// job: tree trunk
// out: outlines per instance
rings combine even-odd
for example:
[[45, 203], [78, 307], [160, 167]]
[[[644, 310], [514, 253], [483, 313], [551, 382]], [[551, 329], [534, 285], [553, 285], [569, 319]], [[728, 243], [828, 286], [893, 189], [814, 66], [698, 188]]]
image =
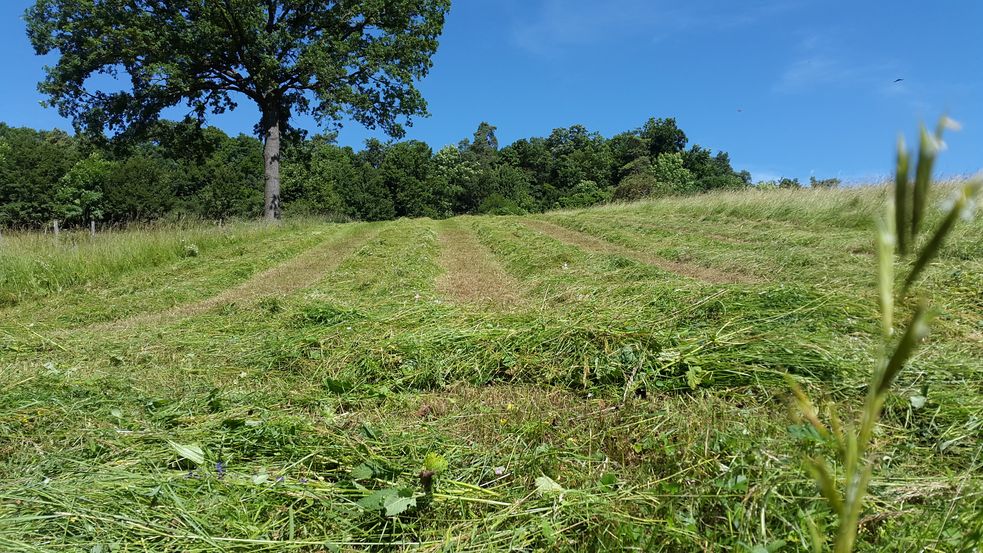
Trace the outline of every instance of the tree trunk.
[[267, 220], [274, 221], [281, 219], [280, 190], [280, 159], [281, 133], [279, 112], [275, 109], [264, 110], [263, 123], [264, 135], [265, 198], [264, 215]]

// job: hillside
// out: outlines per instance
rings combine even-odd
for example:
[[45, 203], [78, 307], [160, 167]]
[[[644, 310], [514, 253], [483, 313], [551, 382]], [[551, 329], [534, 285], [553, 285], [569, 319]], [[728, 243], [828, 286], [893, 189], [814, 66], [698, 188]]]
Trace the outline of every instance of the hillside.
[[[859, 408], [876, 352], [874, 224], [886, 191], [869, 189], [730, 192], [520, 217], [466, 217], [341, 224], [299, 220], [272, 227], [253, 224], [86, 235], [4, 235], [0, 244], [0, 511], [0, 551], [542, 550], [571, 549], [790, 551], [810, 549], [809, 516], [821, 525], [834, 521], [800, 460], [828, 448], [790, 412], [786, 374], [846, 414]], [[983, 528], [983, 460], [983, 221], [961, 225], [925, 281], [938, 315], [932, 336], [900, 379], [874, 446], [883, 456], [861, 532], [862, 550], [957, 550]]]

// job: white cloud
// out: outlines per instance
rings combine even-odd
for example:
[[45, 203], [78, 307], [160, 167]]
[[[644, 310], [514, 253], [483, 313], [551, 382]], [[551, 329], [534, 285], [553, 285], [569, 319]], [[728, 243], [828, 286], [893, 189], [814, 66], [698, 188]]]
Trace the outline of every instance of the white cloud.
[[797, 7], [804, 1], [758, 0], [743, 2], [737, 5], [729, 3], [678, 4], [662, 0], [525, 0], [513, 26], [513, 33], [516, 44], [522, 48], [537, 54], [550, 54], [567, 47], [599, 43], [609, 40], [645, 37], [654, 41], [679, 32], [711, 32], [746, 26]]
[[898, 63], [892, 60], [865, 59], [852, 52], [844, 52], [841, 45], [845, 42], [836, 30], [830, 30], [824, 33], [812, 33], [804, 37], [797, 48], [798, 56], [790, 62], [782, 72], [775, 86], [777, 92], [790, 93], [813, 90], [817, 88], [862, 88], [883, 93], [895, 94], [900, 93], [905, 82], [895, 83], [901, 69]]

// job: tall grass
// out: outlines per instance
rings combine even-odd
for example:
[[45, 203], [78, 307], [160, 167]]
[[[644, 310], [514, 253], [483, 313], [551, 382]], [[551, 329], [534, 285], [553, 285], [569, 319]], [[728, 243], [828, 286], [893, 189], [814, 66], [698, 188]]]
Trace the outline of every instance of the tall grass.
[[[66, 232], [55, 238], [53, 234], [25, 233], [5, 234], [0, 242], [0, 307], [17, 303], [22, 300], [121, 275], [137, 269], [156, 267], [188, 257], [202, 255], [213, 249], [240, 242], [260, 239], [285, 230], [258, 223], [243, 223], [218, 227], [202, 223], [190, 226], [169, 224], [147, 226], [137, 231], [110, 231], [91, 236], [86, 232]], [[304, 224], [300, 220], [291, 225]]]

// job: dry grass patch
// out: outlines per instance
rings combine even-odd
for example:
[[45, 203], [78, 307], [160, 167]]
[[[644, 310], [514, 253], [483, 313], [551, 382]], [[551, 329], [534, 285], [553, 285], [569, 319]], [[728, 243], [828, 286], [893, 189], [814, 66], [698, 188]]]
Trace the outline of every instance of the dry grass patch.
[[752, 284], [760, 281], [749, 275], [732, 272], [726, 272], [696, 264], [674, 261], [629, 249], [625, 247], [590, 235], [542, 220], [525, 220], [524, 224], [555, 239], [596, 253], [620, 255], [631, 258], [643, 263], [655, 266], [663, 270], [698, 280], [715, 284]]
[[441, 250], [439, 262], [444, 272], [439, 278], [437, 283], [438, 289], [441, 293], [461, 303], [484, 304], [496, 307], [507, 307], [515, 305], [520, 300], [517, 294], [518, 284], [502, 268], [494, 258], [491, 252], [477, 240], [473, 233], [462, 227], [455, 221], [444, 221], [438, 224], [438, 242]]

